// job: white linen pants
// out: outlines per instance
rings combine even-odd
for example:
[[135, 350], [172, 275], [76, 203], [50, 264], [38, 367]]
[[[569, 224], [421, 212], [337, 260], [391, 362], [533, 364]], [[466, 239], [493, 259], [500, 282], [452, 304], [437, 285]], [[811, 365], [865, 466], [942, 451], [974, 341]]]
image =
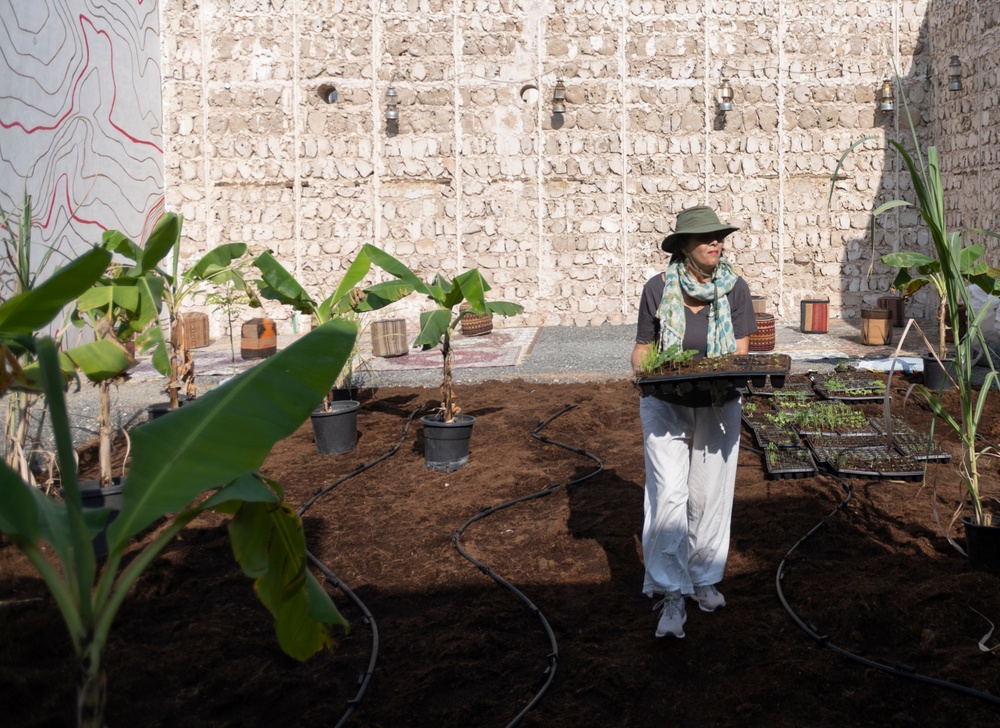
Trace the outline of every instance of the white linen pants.
[[740, 438], [741, 399], [730, 400], [721, 407], [690, 408], [669, 403], [651, 396], [640, 398], [640, 413], [643, 429], [646, 474], [642, 544], [645, 569], [643, 593], [649, 596], [678, 591], [686, 595], [692, 594], [695, 586], [713, 585], [722, 580], [729, 548], [732, 508]]

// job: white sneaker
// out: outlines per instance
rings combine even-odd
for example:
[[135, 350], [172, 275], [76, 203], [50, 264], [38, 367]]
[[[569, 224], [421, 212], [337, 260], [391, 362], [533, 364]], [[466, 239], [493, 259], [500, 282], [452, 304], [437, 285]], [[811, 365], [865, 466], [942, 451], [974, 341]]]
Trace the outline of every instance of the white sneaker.
[[686, 612], [684, 599], [681, 593], [677, 591], [666, 595], [654, 605], [654, 612], [658, 609], [662, 610], [659, 618], [655, 634], [657, 638], [668, 636], [680, 639], [685, 637], [683, 626], [686, 621]]
[[712, 612], [726, 605], [725, 599], [721, 592], [712, 584], [707, 586], [695, 586], [694, 592], [691, 596], [698, 604], [700, 609], [705, 612]]

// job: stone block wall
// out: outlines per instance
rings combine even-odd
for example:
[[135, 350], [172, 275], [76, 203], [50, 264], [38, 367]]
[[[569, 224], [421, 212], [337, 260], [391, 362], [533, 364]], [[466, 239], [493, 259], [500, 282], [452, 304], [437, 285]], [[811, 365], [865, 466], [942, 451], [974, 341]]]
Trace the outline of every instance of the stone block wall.
[[[979, 108], [974, 121], [938, 110], [942, 72], [938, 38], [964, 44], [978, 32], [986, 38], [976, 58], [996, 57], [995, 13], [974, 0], [947, 4], [938, 18], [928, 0], [833, 2], [685, 0], [162, 0], [167, 208], [184, 212], [190, 254], [233, 239], [273, 250], [319, 297], [331, 291], [362, 244], [373, 243], [408, 263], [423, 278], [479, 266], [497, 298], [521, 301], [526, 311], [512, 325], [582, 325], [632, 323], [642, 284], [666, 264], [658, 245], [683, 207], [707, 203], [743, 229], [729, 240], [729, 255], [778, 317], [795, 321], [802, 298], [830, 297], [834, 315], [852, 318], [886, 292], [893, 274], [872, 260], [920, 238], [919, 220], [911, 211], [893, 211], [880, 220], [872, 247], [868, 213], [879, 203], [906, 193], [909, 182], [885, 147], [886, 138], [909, 138], [901, 103], [892, 113], [878, 111], [878, 87], [897, 67], [922, 139], [933, 140], [938, 129], [967, 128], [951, 145], [959, 152], [948, 183], [988, 201], [998, 186], [982, 181], [1000, 162], [991, 108]], [[997, 84], [995, 64], [966, 79], [966, 103], [984, 106]], [[385, 92], [391, 84], [399, 94], [399, 128], [386, 125]], [[715, 96], [723, 77], [732, 81], [734, 110], [718, 113]], [[552, 91], [560, 77], [567, 86], [567, 113], [552, 114]], [[868, 136], [840, 167], [832, 204], [829, 183], [844, 150]], [[396, 312], [414, 320], [423, 304], [414, 298]], [[923, 315], [924, 300], [911, 305], [910, 315]]]

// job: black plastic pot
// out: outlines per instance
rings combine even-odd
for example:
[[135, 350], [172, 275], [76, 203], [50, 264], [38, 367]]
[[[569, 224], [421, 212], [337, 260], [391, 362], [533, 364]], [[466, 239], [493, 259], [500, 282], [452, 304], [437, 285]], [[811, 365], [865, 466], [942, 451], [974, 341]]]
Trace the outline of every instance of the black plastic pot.
[[954, 388], [952, 381], [958, 375], [954, 358], [946, 357], [941, 360], [944, 365], [944, 369], [933, 355], [926, 354], [922, 357], [923, 363], [923, 371], [924, 385], [932, 391], [949, 390]]
[[475, 416], [457, 414], [453, 422], [443, 422], [439, 414], [423, 416], [420, 421], [423, 426], [425, 464], [428, 469], [440, 472], [449, 472], [457, 470], [467, 464], [469, 453], [472, 429], [476, 421]]
[[971, 517], [967, 516], [961, 518], [966, 534], [966, 550], [970, 563], [975, 566], [993, 571], [1000, 572], [1000, 522], [989, 514], [985, 514], [988, 523], [980, 525], [973, 522]]
[[322, 454], [339, 454], [349, 452], [355, 448], [357, 441], [357, 413], [360, 403], [353, 400], [331, 402], [329, 412], [318, 409], [312, 413], [311, 419], [317, 450]]
[[112, 478], [112, 485], [105, 488], [100, 488], [98, 480], [86, 480], [79, 483], [82, 504], [84, 509], [97, 509], [106, 508], [110, 510], [110, 515], [102, 530], [93, 539], [94, 550], [97, 558], [104, 558], [107, 554], [106, 530], [108, 525], [115, 520], [123, 505], [122, 478]]
[[[167, 414], [172, 411], [169, 401], [156, 403], [147, 406], [147, 421], [150, 422], [158, 418]], [[186, 401], [185, 395], [178, 398], [178, 408], [183, 406]]]

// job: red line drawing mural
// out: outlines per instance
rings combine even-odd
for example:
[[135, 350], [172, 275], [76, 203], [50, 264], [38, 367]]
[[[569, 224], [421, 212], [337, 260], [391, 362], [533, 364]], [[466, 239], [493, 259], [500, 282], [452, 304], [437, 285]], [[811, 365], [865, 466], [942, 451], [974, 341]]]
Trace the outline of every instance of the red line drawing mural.
[[61, 248], [68, 253], [99, 241], [102, 231], [115, 228], [140, 241], [163, 210], [163, 142], [158, 1], [149, 0], [0, 0], [0, 204], [7, 212], [18, 207], [26, 190], [32, 197], [34, 225], [33, 243]]

